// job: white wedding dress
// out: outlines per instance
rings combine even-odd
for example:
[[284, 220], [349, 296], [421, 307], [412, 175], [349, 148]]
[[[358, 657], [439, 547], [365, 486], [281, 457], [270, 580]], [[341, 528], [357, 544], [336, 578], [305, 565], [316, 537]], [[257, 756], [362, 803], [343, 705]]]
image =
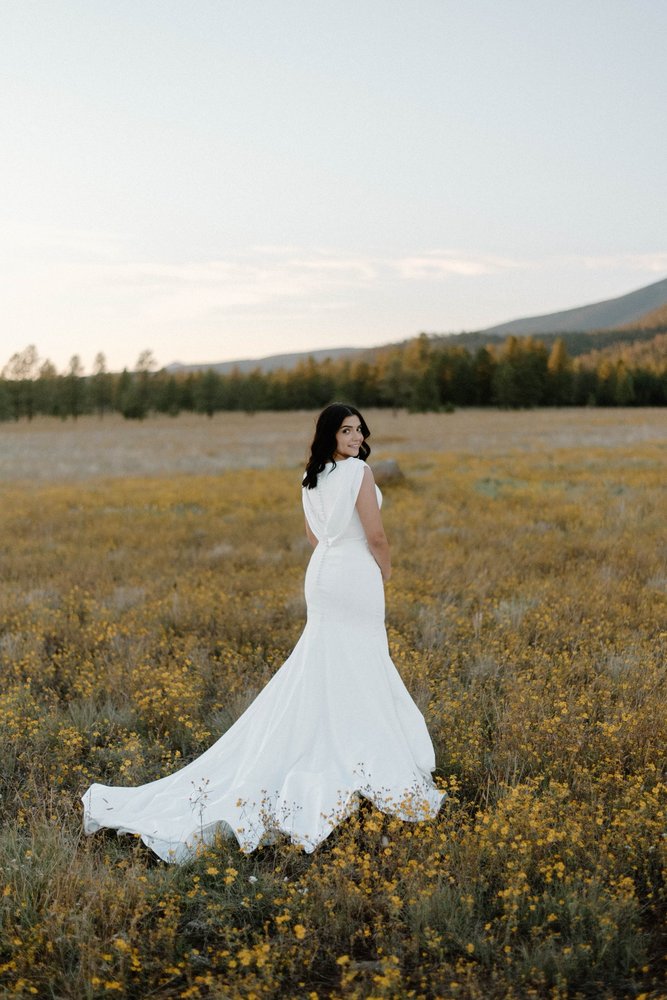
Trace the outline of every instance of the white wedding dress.
[[390, 659], [384, 622], [384, 594], [381, 572], [369, 549], [355, 505], [366, 463], [353, 457], [326, 466], [315, 489], [302, 489], [306, 518], [318, 540], [306, 572], [307, 625], [290, 656], [235, 724], [201, 756], [171, 775], [134, 788], [92, 784], [83, 796], [85, 833], [92, 833], [104, 827], [138, 835], [165, 862], [183, 862], [195, 852], [198, 844], [211, 842], [217, 833], [235, 836], [245, 853], [283, 833], [310, 853], [365, 796], [381, 810], [411, 821], [434, 818], [445, 795], [433, 785], [434, 752], [424, 719]]

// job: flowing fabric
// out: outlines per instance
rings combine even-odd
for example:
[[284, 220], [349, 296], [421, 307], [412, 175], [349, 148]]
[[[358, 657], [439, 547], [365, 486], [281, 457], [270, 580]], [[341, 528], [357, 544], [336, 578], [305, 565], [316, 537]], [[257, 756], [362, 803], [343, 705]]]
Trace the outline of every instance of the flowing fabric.
[[85, 833], [105, 827], [138, 835], [165, 862], [183, 862], [218, 833], [235, 836], [245, 853], [283, 833], [310, 853], [358, 804], [359, 795], [368, 798], [380, 809], [410, 821], [434, 818], [445, 796], [430, 779], [436, 761], [424, 719], [390, 659], [384, 622], [384, 592], [380, 569], [372, 556], [355, 505], [366, 467], [364, 462], [352, 457], [325, 467], [314, 490], [302, 489], [305, 517], [318, 540], [306, 572], [307, 623], [291, 655], [240, 718], [201, 756], [171, 775], [134, 788], [92, 784], [83, 796]]

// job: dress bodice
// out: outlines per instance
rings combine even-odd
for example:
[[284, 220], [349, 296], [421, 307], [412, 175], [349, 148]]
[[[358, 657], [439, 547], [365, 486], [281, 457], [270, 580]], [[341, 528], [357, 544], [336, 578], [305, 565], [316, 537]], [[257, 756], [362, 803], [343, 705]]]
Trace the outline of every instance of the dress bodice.
[[[363, 477], [366, 463], [357, 458], [351, 457], [334, 464], [330, 461], [318, 476], [317, 486], [312, 489], [303, 488], [302, 492], [304, 509], [309, 526], [319, 541], [331, 545], [337, 542], [354, 539], [365, 540], [365, 533], [355, 505]], [[382, 495], [376, 485], [377, 503], [382, 504]]]

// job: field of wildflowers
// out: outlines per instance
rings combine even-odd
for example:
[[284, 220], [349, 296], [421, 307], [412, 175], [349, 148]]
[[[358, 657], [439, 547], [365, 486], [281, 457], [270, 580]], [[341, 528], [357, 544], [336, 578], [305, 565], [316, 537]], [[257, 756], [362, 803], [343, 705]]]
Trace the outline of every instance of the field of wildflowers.
[[[411, 434], [409, 416], [392, 448], [407, 478], [385, 491], [384, 516], [396, 570], [386, 592], [391, 655], [427, 719], [437, 753], [437, 779], [450, 796], [436, 822], [414, 825], [387, 818], [365, 804], [310, 857], [284, 842], [244, 857], [234, 841], [221, 841], [186, 866], [165, 866], [134, 838], [105, 832], [83, 837], [79, 797], [91, 781], [135, 784], [156, 778], [200, 753], [236, 719], [291, 650], [304, 624], [303, 575], [309, 553], [299, 503], [299, 455], [269, 468], [222, 469], [206, 476], [164, 469], [148, 477], [6, 479], [0, 487], [0, 809], [0, 995], [87, 999], [115, 996], [139, 998], [468, 998], [476, 1000], [665, 998], [667, 891], [667, 440], [655, 415], [628, 441], [622, 411], [594, 417], [610, 430], [584, 445], [558, 427], [574, 415], [552, 413], [549, 444], [533, 436], [542, 414], [483, 414], [493, 447], [473, 445], [462, 416], [428, 415], [432, 436]], [[245, 420], [252, 436], [276, 431], [270, 415]], [[451, 417], [461, 421], [455, 449], [438, 446], [451, 432]]]

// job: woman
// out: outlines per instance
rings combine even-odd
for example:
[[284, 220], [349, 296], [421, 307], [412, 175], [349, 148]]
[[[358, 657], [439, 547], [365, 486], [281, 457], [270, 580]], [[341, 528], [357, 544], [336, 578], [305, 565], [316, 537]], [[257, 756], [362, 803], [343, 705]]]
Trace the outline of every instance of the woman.
[[383, 581], [391, 575], [390, 553], [380, 514], [381, 496], [365, 460], [370, 453], [368, 427], [356, 408], [334, 402], [320, 414], [302, 486], [307, 535], [314, 548], [306, 573], [307, 624], [291, 655], [241, 717], [214, 745], [186, 767], [162, 779], [134, 788], [92, 785], [83, 797], [85, 831], [90, 834], [103, 827], [136, 834], [165, 861], [180, 862], [191, 856], [199, 844], [211, 842], [217, 832], [235, 835], [244, 853], [284, 833], [310, 853], [356, 805], [361, 794], [383, 810], [412, 821], [435, 816], [445, 795], [432, 784], [434, 753], [423, 717], [409, 695], [389, 656], [385, 629]]

